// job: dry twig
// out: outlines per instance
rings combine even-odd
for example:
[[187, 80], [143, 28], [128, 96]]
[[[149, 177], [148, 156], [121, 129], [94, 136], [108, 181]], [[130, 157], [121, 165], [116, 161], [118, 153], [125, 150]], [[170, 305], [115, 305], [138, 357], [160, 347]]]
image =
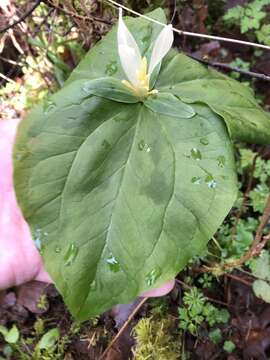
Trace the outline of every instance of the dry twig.
[[28, 10], [24, 15], [17, 20], [12, 23], [1, 29], [0, 30], [0, 34], [5, 32], [10, 29], [14, 28], [14, 27], [22, 22], [33, 13], [34, 10], [39, 6], [42, 1], [43, 0], [37, 0], [33, 7]]
[[117, 334], [109, 344], [101, 356], [98, 360], [104, 360], [109, 351], [115, 343], [123, 333], [134, 317], [148, 299], [147, 296], [145, 299], [144, 297], [132, 312]]
[[208, 66], [215, 67], [213, 68], [218, 68], [228, 70], [230, 71], [239, 73], [246, 76], [257, 78], [263, 81], [269, 81], [270, 83], [270, 76], [269, 76], [251, 71], [246, 70], [235, 67], [228, 64], [212, 61], [205, 60], [189, 54], [186, 54], [190, 57]]

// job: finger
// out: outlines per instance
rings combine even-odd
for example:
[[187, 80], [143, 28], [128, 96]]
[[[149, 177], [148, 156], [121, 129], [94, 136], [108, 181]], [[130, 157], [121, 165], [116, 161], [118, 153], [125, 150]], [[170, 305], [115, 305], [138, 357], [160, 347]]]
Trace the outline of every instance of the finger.
[[163, 296], [167, 294], [173, 289], [175, 284], [175, 280], [174, 279], [170, 281], [169, 281], [159, 288], [144, 292], [141, 296], [144, 297], [156, 297]]

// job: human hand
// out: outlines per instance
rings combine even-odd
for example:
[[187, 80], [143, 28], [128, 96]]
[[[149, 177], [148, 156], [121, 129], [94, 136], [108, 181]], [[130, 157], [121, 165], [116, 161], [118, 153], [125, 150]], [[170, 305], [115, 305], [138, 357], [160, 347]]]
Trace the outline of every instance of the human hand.
[[[22, 284], [31, 280], [37, 280], [47, 282], [52, 282], [49, 276], [43, 266], [41, 257], [32, 239], [29, 228], [23, 217], [20, 209], [17, 203], [13, 185], [12, 172], [12, 148], [19, 120], [0, 120], [0, 151], [1, 155], [0, 160], [0, 289]], [[171, 291], [174, 285], [174, 280], [165, 284], [160, 288], [146, 292], [141, 296], [150, 297], [162, 296]]]
[[8, 287], [21, 284], [31, 280], [38, 280], [47, 282], [51, 282], [49, 275], [45, 271], [43, 267], [40, 255], [33, 242], [28, 225], [23, 218], [20, 208], [18, 207], [13, 186], [12, 171], [12, 148], [19, 120], [1, 120], [0, 123], [0, 214], [0, 290]]

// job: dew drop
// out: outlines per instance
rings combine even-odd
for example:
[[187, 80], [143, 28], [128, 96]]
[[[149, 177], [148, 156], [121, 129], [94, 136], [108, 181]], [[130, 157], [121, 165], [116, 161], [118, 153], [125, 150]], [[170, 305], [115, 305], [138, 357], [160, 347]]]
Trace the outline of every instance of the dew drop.
[[216, 181], [211, 174], [208, 174], [205, 179], [205, 181], [207, 184], [208, 188], [213, 189], [215, 189], [217, 185], [217, 182]]
[[106, 262], [109, 266], [110, 270], [114, 272], [118, 272], [120, 269], [120, 265], [116, 258], [111, 254], [110, 253], [110, 257], [106, 260]]
[[217, 160], [218, 162], [218, 166], [223, 168], [225, 166], [226, 160], [224, 156], [223, 155], [219, 155], [221, 156], [218, 156]]
[[201, 138], [200, 141], [201, 144], [207, 146], [209, 143], [208, 139], [206, 138]]
[[110, 76], [116, 73], [118, 68], [117, 66], [117, 62], [115, 61], [111, 61], [110, 63], [106, 65], [106, 68], [105, 73]]
[[62, 252], [61, 251], [61, 250], [60, 246], [56, 246], [55, 248], [55, 252], [58, 253]]
[[67, 251], [64, 257], [65, 265], [65, 266], [69, 266], [72, 265], [76, 258], [78, 254], [79, 249], [78, 248], [74, 243], [71, 243], [69, 246]]
[[141, 140], [138, 144], [138, 149], [141, 151], [146, 151], [148, 154], [151, 150], [151, 148], [146, 142], [145, 144], [144, 140]]
[[193, 159], [198, 161], [202, 159], [202, 155], [200, 150], [196, 148], [192, 148], [191, 151], [191, 156]]
[[42, 234], [42, 230], [39, 228], [35, 230], [32, 235], [36, 248], [42, 253], [42, 252], [44, 245], [43, 243], [44, 237], [48, 236], [48, 234], [47, 232], [43, 232]]
[[192, 177], [191, 182], [196, 185], [200, 185], [202, 180], [199, 176], [194, 176], [196, 177]]
[[42, 239], [38, 238], [34, 240], [36, 248], [39, 250], [41, 250], [42, 246], [41, 240]]
[[145, 280], [148, 286], [152, 286], [157, 280], [160, 276], [161, 274], [161, 270], [156, 268], [154, 269], [153, 269], [146, 275]]

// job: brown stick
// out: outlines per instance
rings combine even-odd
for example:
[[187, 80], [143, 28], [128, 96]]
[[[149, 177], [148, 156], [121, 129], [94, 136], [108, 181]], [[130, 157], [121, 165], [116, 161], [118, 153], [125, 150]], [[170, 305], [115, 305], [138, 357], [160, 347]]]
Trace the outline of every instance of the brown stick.
[[231, 65], [223, 63], [212, 61], [208, 61], [189, 54], [188, 55], [188, 56], [204, 64], [209, 66], [214, 67], [220, 68], [235, 72], [239, 73], [246, 76], [253, 77], [257, 78], [264, 81], [270, 81], [270, 76], [268, 76], [264, 74], [254, 72], [246, 70], [231, 66]]
[[252, 287], [252, 282], [246, 281], [248, 280], [242, 279], [242, 278], [235, 275], [229, 273], [225, 273], [224, 276], [225, 276], [232, 279], [242, 283], [245, 285], [250, 287], [251, 285]]
[[136, 314], [141, 308], [143, 305], [148, 299], [147, 296], [145, 299], [144, 297], [132, 312], [125, 323], [123, 325], [119, 331], [109, 344], [98, 360], [104, 360], [106, 355], [108, 354], [108, 352], [119, 338], [123, 333], [126, 329], [129, 324]]

